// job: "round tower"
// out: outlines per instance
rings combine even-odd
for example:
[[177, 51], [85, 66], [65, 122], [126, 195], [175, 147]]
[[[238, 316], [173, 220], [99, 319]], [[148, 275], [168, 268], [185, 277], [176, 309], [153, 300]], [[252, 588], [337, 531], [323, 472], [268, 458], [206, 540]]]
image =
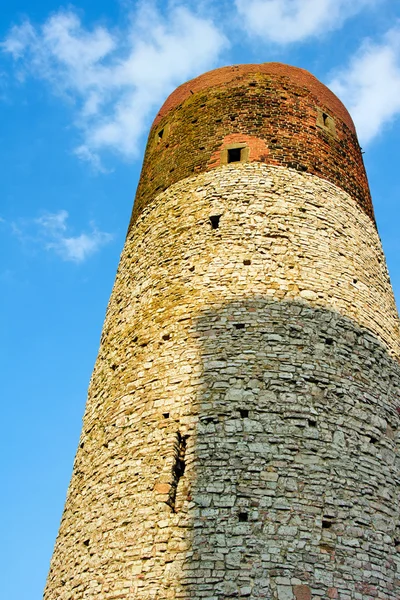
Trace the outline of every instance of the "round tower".
[[399, 320], [377, 230], [360, 149], [352, 120], [342, 103], [307, 71], [275, 63], [220, 68], [181, 85], [164, 103], [150, 132], [133, 213], [105, 320], [99, 353], [91, 381], [80, 443], [44, 596], [46, 600], [223, 600], [231, 598], [290, 600], [400, 598], [399, 442], [400, 394], [400, 351]]

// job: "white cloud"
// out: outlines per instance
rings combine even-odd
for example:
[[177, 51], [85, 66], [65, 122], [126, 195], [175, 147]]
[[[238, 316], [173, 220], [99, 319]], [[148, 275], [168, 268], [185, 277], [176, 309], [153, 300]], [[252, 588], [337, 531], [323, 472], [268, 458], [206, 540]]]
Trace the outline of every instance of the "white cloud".
[[68, 218], [68, 212], [64, 210], [61, 210], [56, 213], [46, 213], [41, 217], [35, 220], [41, 227], [51, 235], [58, 235], [66, 230], [67, 226], [66, 222]]
[[11, 29], [9, 35], [1, 45], [3, 51], [10, 53], [14, 59], [18, 59], [24, 54], [25, 50], [35, 39], [35, 31], [29, 22], [25, 22], [20, 26], [16, 26]]
[[400, 26], [389, 31], [381, 43], [365, 42], [346, 68], [340, 71], [328, 85], [342, 100], [353, 117], [360, 139], [364, 144], [370, 141], [395, 117], [400, 114]]
[[90, 234], [83, 233], [75, 237], [70, 237], [60, 236], [56, 241], [47, 243], [48, 249], [54, 249], [65, 261], [82, 262], [91, 255], [98, 251], [102, 246], [111, 240], [110, 234], [98, 231], [94, 228]]
[[71, 235], [67, 224], [68, 216], [68, 212], [63, 209], [55, 213], [46, 213], [42, 216], [34, 221], [38, 229], [38, 233], [36, 241], [44, 245], [47, 250], [53, 251], [66, 261], [70, 261], [78, 263], [83, 261], [96, 252], [103, 246], [111, 241], [112, 235], [108, 233], [99, 231], [93, 224], [89, 233], [81, 233], [76, 236]]
[[221, 51], [227, 43], [225, 37], [211, 21], [197, 16], [187, 8], [176, 6], [169, 7], [164, 17], [152, 3], [143, 3], [135, 14], [131, 15], [125, 30], [115, 31], [98, 26], [91, 30], [85, 29], [75, 12], [58, 12], [36, 29], [29, 21], [11, 29], [8, 36], [2, 44], [2, 50], [12, 56], [17, 63], [19, 71], [49, 81], [54, 92], [72, 100], [76, 108], [75, 123], [82, 133], [82, 142], [75, 150], [79, 157], [92, 163], [95, 168], [101, 169], [100, 152], [111, 149], [126, 158], [136, 157], [139, 138], [148, 127], [148, 119], [172, 89], [184, 81], [214, 66]]
[[342, 22], [369, 5], [381, 3], [385, 0], [235, 0], [235, 4], [241, 19], [241, 24], [249, 34], [259, 36], [267, 42], [282, 44], [303, 41], [308, 38], [320, 36], [341, 26]]

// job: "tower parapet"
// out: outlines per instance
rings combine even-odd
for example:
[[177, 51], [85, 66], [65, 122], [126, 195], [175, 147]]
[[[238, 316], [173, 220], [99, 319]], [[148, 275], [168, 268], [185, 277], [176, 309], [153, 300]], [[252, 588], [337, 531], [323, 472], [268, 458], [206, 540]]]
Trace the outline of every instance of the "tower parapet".
[[304, 70], [272, 63], [219, 69], [180, 86], [165, 103], [151, 130], [132, 218], [105, 321], [100, 348], [90, 386], [81, 438], [45, 593], [45, 600], [186, 599], [194, 600], [237, 598], [287, 600], [321, 598], [398, 600], [400, 587], [399, 512], [400, 367], [399, 321], [373, 214], [362, 158], [351, 119], [338, 98]]

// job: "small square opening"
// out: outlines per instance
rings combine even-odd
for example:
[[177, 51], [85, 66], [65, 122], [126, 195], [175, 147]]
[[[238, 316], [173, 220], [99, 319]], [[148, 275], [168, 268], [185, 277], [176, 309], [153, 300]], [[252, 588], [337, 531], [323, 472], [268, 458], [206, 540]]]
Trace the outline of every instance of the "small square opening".
[[239, 522], [248, 522], [248, 513], [242, 512], [238, 514]]
[[322, 520], [322, 528], [325, 529], [330, 529], [334, 523], [334, 520], [330, 517], [328, 517], [324, 516]]
[[317, 126], [321, 128], [326, 132], [335, 137], [336, 137], [335, 121], [331, 116], [320, 109], [317, 109], [317, 123], [316, 121]]
[[213, 230], [214, 229], [218, 229], [219, 227], [219, 226], [221, 215], [213, 215], [209, 217], [209, 219]]
[[230, 148], [232, 149], [228, 149], [228, 153], [227, 160], [228, 163], [236, 162], [240, 162], [241, 160], [241, 156], [242, 148]]

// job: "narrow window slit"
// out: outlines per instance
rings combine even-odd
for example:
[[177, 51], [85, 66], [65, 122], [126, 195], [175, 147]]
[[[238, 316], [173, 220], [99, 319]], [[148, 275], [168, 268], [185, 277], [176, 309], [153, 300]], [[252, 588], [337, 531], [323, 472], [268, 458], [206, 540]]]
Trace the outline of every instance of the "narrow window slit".
[[213, 230], [214, 229], [218, 229], [221, 216], [222, 215], [213, 215], [209, 217], [209, 219]]
[[235, 322], [234, 327], [239, 330], [241, 329], [244, 329], [245, 328], [245, 324], [241, 323], [236, 323]]
[[185, 456], [188, 436], [182, 436], [179, 430], [176, 435], [175, 446], [175, 451], [174, 462], [172, 470], [172, 481], [170, 489], [168, 503], [171, 508], [173, 512], [175, 512], [176, 504], [176, 497], [178, 485], [180, 480], [183, 476], [185, 471]]
[[161, 129], [158, 133], [159, 142], [163, 137], [164, 135], [164, 129]]

